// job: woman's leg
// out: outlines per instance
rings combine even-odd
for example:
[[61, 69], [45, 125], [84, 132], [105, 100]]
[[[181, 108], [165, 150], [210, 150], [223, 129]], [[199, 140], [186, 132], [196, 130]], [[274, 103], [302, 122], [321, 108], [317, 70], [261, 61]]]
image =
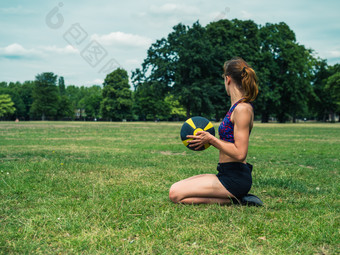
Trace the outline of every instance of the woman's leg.
[[175, 203], [196, 204], [200, 204], [204, 203], [207, 204], [216, 203], [223, 204], [230, 203], [230, 198], [234, 196], [229, 192], [225, 188], [214, 174], [204, 174], [202, 175], [194, 176], [184, 180], [178, 182], [172, 185], [170, 189], [169, 196], [170, 200]]

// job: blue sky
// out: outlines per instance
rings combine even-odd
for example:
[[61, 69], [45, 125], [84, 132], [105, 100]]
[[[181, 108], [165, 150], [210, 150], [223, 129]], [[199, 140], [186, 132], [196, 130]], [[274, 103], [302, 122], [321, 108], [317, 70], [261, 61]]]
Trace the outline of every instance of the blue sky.
[[193, 0], [179, 1], [158, 0], [140, 1], [133, 0], [119, 1], [105, 0], [95, 1], [65, 0], [55, 1], [37, 0], [33, 1], [15, 0], [1, 0], [0, 8], [0, 81], [17, 81], [34, 80], [36, 74], [44, 72], [51, 72], [64, 77], [67, 85], [88, 86], [95, 84], [101, 84], [109, 70], [118, 66], [126, 69], [129, 73], [139, 67], [146, 56], [146, 52], [150, 45], [158, 39], [165, 37], [172, 31], [172, 27], [180, 22], [191, 26], [197, 19], [203, 25], [222, 18], [252, 19], [258, 24], [286, 22], [295, 33], [298, 42], [315, 51], [315, 55], [328, 60], [329, 64], [340, 63], [340, 1], [334, 0], [315, 1], [297, 0], [276, 1], [272, 0], [206, 1]]

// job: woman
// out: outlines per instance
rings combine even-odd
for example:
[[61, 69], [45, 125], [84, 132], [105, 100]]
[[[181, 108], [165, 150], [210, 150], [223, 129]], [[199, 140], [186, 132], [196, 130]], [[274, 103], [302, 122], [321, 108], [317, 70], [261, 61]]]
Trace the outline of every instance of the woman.
[[176, 183], [171, 186], [169, 194], [170, 200], [175, 203], [192, 204], [209, 204], [213, 203], [224, 204], [229, 203], [233, 200], [241, 200], [249, 191], [252, 184], [252, 176], [251, 178], [252, 165], [246, 163], [250, 133], [253, 126], [254, 114], [252, 105], [249, 103], [256, 99], [258, 92], [257, 78], [253, 69], [241, 58], [235, 58], [228, 61], [224, 64], [224, 74], [223, 74], [226, 91], [231, 100], [231, 107], [219, 128], [220, 140], [206, 131], [200, 131], [195, 135], [186, 136], [194, 140], [189, 140], [190, 146], [198, 149], [208, 143], [212, 145], [219, 150], [219, 161], [217, 169], [220, 172], [216, 175], [212, 174], [205, 174], [194, 176]]

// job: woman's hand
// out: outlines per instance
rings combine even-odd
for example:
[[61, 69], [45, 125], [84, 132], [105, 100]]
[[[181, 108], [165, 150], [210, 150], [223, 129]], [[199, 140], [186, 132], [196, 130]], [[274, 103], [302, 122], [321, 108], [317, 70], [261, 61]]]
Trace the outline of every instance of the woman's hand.
[[188, 135], [187, 138], [190, 139], [194, 139], [186, 141], [189, 143], [189, 147], [195, 147], [195, 150], [198, 150], [204, 146], [205, 144], [209, 144], [211, 140], [212, 139], [215, 137], [208, 132], [203, 131], [199, 131], [195, 134], [197, 135]]

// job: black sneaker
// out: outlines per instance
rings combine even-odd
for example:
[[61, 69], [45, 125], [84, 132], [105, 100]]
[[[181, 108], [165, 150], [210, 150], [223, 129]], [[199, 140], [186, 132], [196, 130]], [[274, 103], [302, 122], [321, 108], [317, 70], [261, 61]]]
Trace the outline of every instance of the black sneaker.
[[263, 202], [256, 196], [252, 194], [247, 194], [247, 195], [241, 198], [241, 203], [242, 205], [255, 206], [263, 206]]
[[233, 204], [239, 205], [256, 206], [263, 206], [263, 202], [256, 196], [251, 194], [248, 194], [241, 198], [242, 199], [231, 198]]

